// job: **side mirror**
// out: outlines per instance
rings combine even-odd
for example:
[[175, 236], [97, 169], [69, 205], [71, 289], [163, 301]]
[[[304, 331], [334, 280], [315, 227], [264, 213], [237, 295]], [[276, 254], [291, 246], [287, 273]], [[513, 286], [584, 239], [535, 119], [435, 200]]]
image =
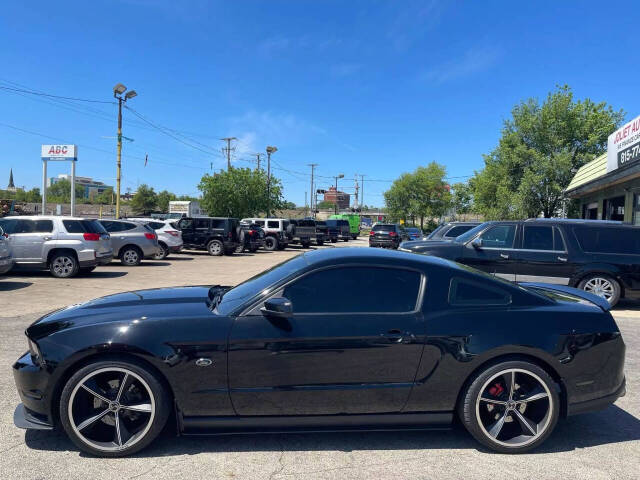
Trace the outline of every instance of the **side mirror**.
[[291, 302], [289, 299], [281, 297], [276, 297], [270, 299], [266, 301], [261, 309], [262, 314], [267, 317], [289, 318], [293, 316], [293, 307]]
[[481, 238], [475, 238], [471, 243], [472, 246], [477, 249], [481, 249], [483, 244], [483, 242]]

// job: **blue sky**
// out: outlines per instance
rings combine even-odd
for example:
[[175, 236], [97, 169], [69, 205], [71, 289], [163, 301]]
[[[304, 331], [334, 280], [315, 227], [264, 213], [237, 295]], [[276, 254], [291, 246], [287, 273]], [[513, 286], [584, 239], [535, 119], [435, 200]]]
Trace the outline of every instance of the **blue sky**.
[[[365, 204], [383, 205], [382, 193], [399, 174], [434, 160], [446, 165], [452, 183], [482, 167], [482, 155], [492, 150], [514, 103], [531, 96], [543, 97], [558, 84], [570, 84], [578, 98], [588, 97], [626, 110], [628, 119], [640, 114], [640, 98], [635, 89], [640, 68], [637, 58], [636, 37], [640, 6], [628, 1], [619, 12], [601, 2], [483, 2], [342, 0], [186, 1], [160, 0], [6, 2], [0, 14], [0, 86], [17, 86], [57, 95], [110, 101], [112, 86], [119, 81], [139, 92], [129, 105], [155, 123], [171, 129], [189, 146], [155, 130], [125, 110], [123, 134], [136, 140], [124, 146], [123, 185], [133, 191], [140, 182], [181, 194], [196, 194], [201, 174], [227, 166], [220, 152], [222, 136], [238, 136], [233, 164], [250, 167], [251, 154], [276, 144], [274, 173], [284, 181], [286, 198], [301, 205], [309, 188], [308, 163], [318, 163], [317, 174], [328, 177], [342, 172], [349, 178], [340, 182], [352, 192], [354, 174], [365, 174]], [[1, 119], [0, 187], [4, 187], [11, 166], [17, 185], [40, 186], [41, 180], [40, 144], [62, 141], [80, 144], [77, 174], [115, 183], [115, 152], [116, 108], [113, 104], [67, 102], [0, 91]], [[67, 165], [50, 166], [50, 174], [66, 173]], [[333, 180], [320, 177], [318, 187], [327, 187]], [[19, 131], [6, 125], [52, 137], [56, 140]]]

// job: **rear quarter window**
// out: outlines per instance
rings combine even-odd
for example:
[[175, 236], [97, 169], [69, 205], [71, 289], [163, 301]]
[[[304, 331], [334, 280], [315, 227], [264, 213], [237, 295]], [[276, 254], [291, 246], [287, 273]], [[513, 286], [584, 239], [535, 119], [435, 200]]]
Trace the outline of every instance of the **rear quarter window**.
[[108, 232], [103, 225], [96, 220], [63, 220], [62, 223], [65, 229], [69, 233], [97, 233], [104, 234]]
[[472, 226], [454, 226], [444, 234], [445, 237], [449, 237], [454, 238], [466, 232], [472, 228], [474, 227]]
[[455, 277], [451, 279], [449, 293], [449, 304], [453, 306], [500, 306], [509, 305], [512, 300], [511, 294], [507, 291], [497, 286], [491, 285], [468, 279]]
[[605, 253], [635, 255], [640, 255], [640, 228], [626, 227], [601, 227], [579, 226], [574, 228], [575, 237], [583, 251], [593, 253]]

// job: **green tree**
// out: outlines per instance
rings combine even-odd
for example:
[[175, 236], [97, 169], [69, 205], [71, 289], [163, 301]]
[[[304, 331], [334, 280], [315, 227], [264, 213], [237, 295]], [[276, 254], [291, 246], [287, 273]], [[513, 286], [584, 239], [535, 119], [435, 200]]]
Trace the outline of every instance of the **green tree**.
[[94, 196], [91, 203], [105, 205], [109, 205], [115, 202], [115, 197], [113, 187], [105, 190], [101, 193]]
[[[71, 181], [63, 178], [57, 181], [47, 188], [47, 200], [51, 202], [64, 203], [70, 203], [71, 197]], [[75, 188], [75, 195], [77, 203], [83, 203], [84, 199], [85, 187], [76, 183]]]
[[474, 203], [474, 209], [488, 219], [534, 217], [541, 213], [548, 218], [557, 213], [564, 199], [563, 192], [579, 167], [606, 151], [607, 138], [621, 123], [625, 116], [623, 110], [615, 111], [604, 102], [595, 103], [589, 99], [575, 101], [571, 88], [565, 85], [550, 93], [542, 104], [537, 99], [531, 98], [515, 106], [512, 112], [512, 118], [505, 122], [499, 143], [495, 150], [484, 157], [485, 167], [470, 180]]
[[284, 201], [282, 205], [282, 210], [293, 210], [297, 208], [296, 204], [294, 202], [288, 201]]
[[130, 205], [134, 213], [145, 215], [151, 213], [156, 208], [157, 202], [157, 196], [153, 188], [145, 184], [141, 184], [138, 188], [131, 201]]
[[168, 213], [169, 209], [169, 202], [174, 201], [178, 199], [176, 195], [166, 190], [163, 190], [157, 194], [157, 209], [164, 213]]
[[267, 177], [266, 172], [253, 170], [248, 168], [233, 168], [227, 171], [212, 175], [206, 174], [202, 177], [198, 188], [202, 193], [201, 205], [209, 215], [240, 218], [254, 216], [266, 213], [268, 204], [271, 212], [283, 209], [282, 186], [280, 180], [271, 176], [270, 201], [268, 203], [267, 190]]
[[419, 218], [420, 227], [423, 228], [425, 218], [441, 218], [451, 207], [451, 195], [447, 184], [444, 179], [446, 175], [446, 168], [434, 161], [425, 167], [418, 167], [413, 173], [403, 173], [398, 179], [394, 181], [390, 189], [384, 193], [385, 203], [390, 216], [394, 220], [402, 220], [406, 223], [410, 219], [414, 225]]
[[456, 214], [465, 214], [471, 212], [473, 200], [471, 188], [469, 184], [460, 182], [452, 185], [452, 206], [454, 209]]
[[329, 210], [329, 209], [333, 210], [335, 207], [335, 202], [330, 201], [326, 200], [323, 200], [317, 204], [317, 208], [320, 210]]

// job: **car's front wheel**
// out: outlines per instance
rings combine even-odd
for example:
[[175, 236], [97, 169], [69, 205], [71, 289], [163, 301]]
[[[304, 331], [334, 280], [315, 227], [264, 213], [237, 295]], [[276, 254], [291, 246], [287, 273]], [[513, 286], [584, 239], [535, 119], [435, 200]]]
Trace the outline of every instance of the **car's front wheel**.
[[207, 250], [210, 255], [215, 256], [222, 256], [224, 252], [224, 248], [222, 242], [218, 240], [212, 240], [208, 242], [207, 246]]
[[559, 397], [555, 383], [545, 370], [534, 364], [523, 361], [506, 361], [492, 366], [478, 374], [466, 390], [459, 407], [459, 414], [462, 422], [475, 439], [490, 449], [503, 453], [521, 453], [537, 447], [551, 434], [557, 422], [560, 408]]
[[77, 371], [67, 382], [62, 392], [60, 404], [60, 418], [64, 429], [70, 438], [80, 449], [91, 454], [106, 457], [115, 457], [128, 455], [140, 450], [149, 444], [162, 431], [170, 412], [170, 397], [162, 383], [148, 368], [128, 359], [124, 361], [115, 360], [99, 361], [88, 365]]
[[273, 251], [277, 249], [279, 245], [278, 246], [278, 241], [275, 237], [269, 236], [265, 238], [264, 242], [264, 246], [265, 250], [269, 251]]
[[608, 303], [612, 306], [616, 305], [620, 298], [621, 294], [621, 285], [613, 278], [604, 274], [593, 274], [586, 277], [578, 284], [578, 288], [606, 299]]

